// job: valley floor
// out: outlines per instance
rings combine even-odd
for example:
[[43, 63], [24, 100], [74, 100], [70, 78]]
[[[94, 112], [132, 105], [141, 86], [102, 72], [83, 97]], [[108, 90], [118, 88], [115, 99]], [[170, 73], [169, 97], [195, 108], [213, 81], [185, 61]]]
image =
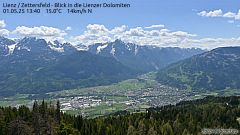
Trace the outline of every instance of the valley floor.
[[[214, 92], [204, 93], [206, 94], [194, 92], [190, 90], [183, 90], [166, 86], [160, 84], [154, 80], [155, 73], [149, 73], [140, 76], [136, 79], [131, 79], [127, 80], [114, 84], [106, 86], [102, 86], [70, 90], [66, 90], [55, 92], [48, 93], [40, 96], [42, 98], [38, 98], [39, 104], [43, 98], [48, 102], [52, 101], [55, 105], [57, 100], [60, 100], [61, 106], [61, 111], [69, 114], [78, 115], [82, 115], [83, 117], [92, 118], [105, 115], [119, 111], [123, 110], [127, 110], [131, 112], [140, 111], [144, 111], [150, 107], [162, 106], [171, 104], [173, 105], [181, 101], [185, 101], [197, 99], [202, 98], [208, 95], [218, 95], [219, 93]], [[0, 99], [0, 106], [7, 106], [18, 107], [22, 105], [28, 106], [30, 109], [34, 103], [34, 99], [40, 95], [18, 94], [13, 97], [9, 98]], [[237, 89], [235, 92], [224, 90], [226, 91], [220, 91], [220, 94], [239, 95]]]

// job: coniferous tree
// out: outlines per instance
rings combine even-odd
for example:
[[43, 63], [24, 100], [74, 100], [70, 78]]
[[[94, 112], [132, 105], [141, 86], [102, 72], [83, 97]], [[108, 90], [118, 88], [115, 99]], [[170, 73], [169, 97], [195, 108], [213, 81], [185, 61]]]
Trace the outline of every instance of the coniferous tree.
[[173, 134], [173, 131], [171, 126], [168, 121], [167, 123], [163, 125], [162, 130], [164, 134], [166, 133], [170, 135]]
[[138, 127], [138, 131], [139, 135], [144, 135], [146, 130], [146, 128], [143, 122], [143, 121], [142, 119], [139, 123]]
[[4, 114], [2, 109], [0, 107], [0, 135], [3, 135], [7, 133], [7, 129], [6, 122], [4, 120]]
[[[31, 134], [31, 133], [39, 135], [72, 134], [86, 134], [84, 135], [93, 134], [126, 134], [130, 135], [137, 134], [160, 134], [167, 135], [171, 134], [182, 135], [199, 134], [202, 128], [230, 128], [239, 129], [239, 123], [236, 119], [240, 117], [240, 109], [235, 105], [225, 105], [231, 101], [236, 99], [234, 98], [224, 97], [224, 99], [220, 98], [210, 98], [193, 101], [189, 101], [179, 104], [182, 106], [167, 106], [160, 108], [150, 108], [148, 113], [142, 113], [126, 114], [117, 116], [101, 117], [97, 119], [86, 119], [79, 116], [75, 116], [67, 114], [59, 113], [62, 120], [60, 125], [58, 125], [57, 113], [52, 104], [48, 107], [44, 100], [40, 106], [35, 99], [32, 112], [26, 106], [20, 106], [19, 109], [8, 107], [0, 107], [0, 134]], [[184, 108], [182, 105], [185, 104]]]
[[147, 133], [147, 135], [157, 135], [157, 133], [154, 129], [153, 126], [152, 129], [151, 127]]
[[60, 124], [61, 120], [61, 118], [60, 113], [61, 115], [60, 110], [60, 103], [58, 99], [57, 101], [56, 108], [57, 106], [56, 111], [56, 116], [58, 124]]
[[61, 122], [59, 126], [58, 128], [57, 126], [57, 134], [60, 135], [80, 135], [80, 132], [76, 129], [72, 127], [72, 124], [70, 124], [66, 125], [65, 123]]
[[134, 128], [131, 124], [128, 129], [127, 135], [134, 135]]
[[32, 116], [33, 114], [33, 126], [35, 135], [40, 135], [40, 120], [39, 111], [39, 107], [36, 99], [35, 99], [33, 107]]
[[9, 123], [9, 128], [10, 130], [9, 135], [32, 135], [32, 131], [33, 129], [29, 126], [28, 126], [26, 122], [22, 120], [21, 120], [18, 116], [15, 120]]
[[186, 128], [185, 128], [182, 134], [183, 135], [190, 135]]
[[178, 119], [176, 119], [173, 123], [173, 129], [175, 133], [179, 133], [180, 127], [180, 125]]

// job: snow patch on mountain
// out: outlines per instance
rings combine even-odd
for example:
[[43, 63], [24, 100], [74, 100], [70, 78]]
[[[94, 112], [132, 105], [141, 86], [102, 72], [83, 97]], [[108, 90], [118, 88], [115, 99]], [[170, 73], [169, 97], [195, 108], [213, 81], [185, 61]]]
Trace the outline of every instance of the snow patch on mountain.
[[108, 45], [107, 43], [106, 45], [100, 46], [97, 47], [97, 53], [96, 51], [97, 54], [101, 52], [101, 50], [107, 47]]
[[139, 46], [135, 45], [135, 53], [134, 51], [135, 55], [138, 53], [138, 47]]
[[64, 52], [64, 48], [51, 46], [49, 45], [50, 48], [55, 51], [63, 53], [61, 52]]
[[74, 45], [72, 46], [78, 50], [76, 51], [88, 51], [89, 48], [87, 48], [89, 47], [81, 44], [77, 44], [79, 45]]
[[88, 48], [86, 47], [84, 48], [80, 47], [76, 47], [77, 51], [88, 51]]
[[54, 46], [58, 46], [59, 42], [57, 45], [57, 42], [49, 41], [48, 44], [50, 44]]
[[114, 57], [115, 54], [115, 48], [112, 47], [112, 50], [110, 52]]
[[6, 55], [8, 55], [12, 54], [15, 48], [18, 43], [14, 43], [16, 44], [9, 45], [7, 46], [9, 50], [9, 53]]
[[17, 48], [19, 50], [23, 50], [24, 49], [28, 51], [32, 51], [30, 49], [25, 46], [22, 46]]

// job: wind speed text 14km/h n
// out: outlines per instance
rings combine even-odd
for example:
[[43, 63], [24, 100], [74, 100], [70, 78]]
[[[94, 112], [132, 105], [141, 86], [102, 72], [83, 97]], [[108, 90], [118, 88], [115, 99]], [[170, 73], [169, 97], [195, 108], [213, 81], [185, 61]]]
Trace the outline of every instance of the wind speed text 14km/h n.
[[81, 14], [88, 13], [92, 13], [92, 9], [87, 9], [87, 10], [83, 8], [84, 9], [76, 9], [78, 10], [74, 9], [68, 9], [68, 13], [77, 13]]

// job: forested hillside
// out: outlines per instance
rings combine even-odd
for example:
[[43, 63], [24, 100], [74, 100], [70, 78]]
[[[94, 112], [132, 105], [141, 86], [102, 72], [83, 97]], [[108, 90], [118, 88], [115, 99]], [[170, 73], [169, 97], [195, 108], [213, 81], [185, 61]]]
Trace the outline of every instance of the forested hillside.
[[11, 96], [17, 93], [45, 93], [51, 91], [58, 91], [66, 89], [70, 89], [81, 88], [85, 87], [106, 85], [118, 82], [126, 79], [133, 78], [138, 74], [138, 72], [124, 65], [113, 58], [100, 56], [98, 55], [83, 51], [79, 51], [65, 57], [59, 60], [55, 63], [50, 65], [47, 67], [41, 67], [35, 70], [31, 71], [25, 71], [22, 73], [17, 74], [17, 73], [8, 74], [0, 75], [0, 92], [2, 92], [1, 97], [7, 96]]
[[150, 108], [147, 112], [135, 113], [130, 113], [126, 111], [119, 112], [105, 117], [99, 117], [96, 119], [85, 119], [80, 116], [74, 116], [60, 112], [60, 106], [59, 102], [55, 105], [43, 101], [39, 106], [36, 100], [32, 110], [24, 106], [20, 106], [19, 109], [10, 107], [0, 108], [0, 135], [11, 134], [39, 134], [57, 134], [61, 135], [70, 134], [83, 135], [96, 134], [100, 135], [111, 134], [126, 134], [130, 135], [137, 134], [141, 135], [145, 134], [150, 135], [154, 135], [158, 134], [169, 135], [176, 134], [174, 135], [201, 134], [202, 128], [207, 128], [240, 129], [239, 121], [237, 120], [240, 116], [240, 112], [239, 103], [240, 97], [211, 97], [213, 96], [193, 101], [186, 101], [178, 103], [176, 106], [170, 105], [158, 108]]
[[175, 63], [168, 66], [162, 70], [159, 70], [156, 78], [161, 84], [179, 88], [184, 89], [194, 90], [198, 92], [202, 92], [218, 90], [231, 89], [239, 89], [240, 87], [239, 81], [240, 73], [240, 47], [220, 47], [205, 53], [193, 56], [189, 58]]

